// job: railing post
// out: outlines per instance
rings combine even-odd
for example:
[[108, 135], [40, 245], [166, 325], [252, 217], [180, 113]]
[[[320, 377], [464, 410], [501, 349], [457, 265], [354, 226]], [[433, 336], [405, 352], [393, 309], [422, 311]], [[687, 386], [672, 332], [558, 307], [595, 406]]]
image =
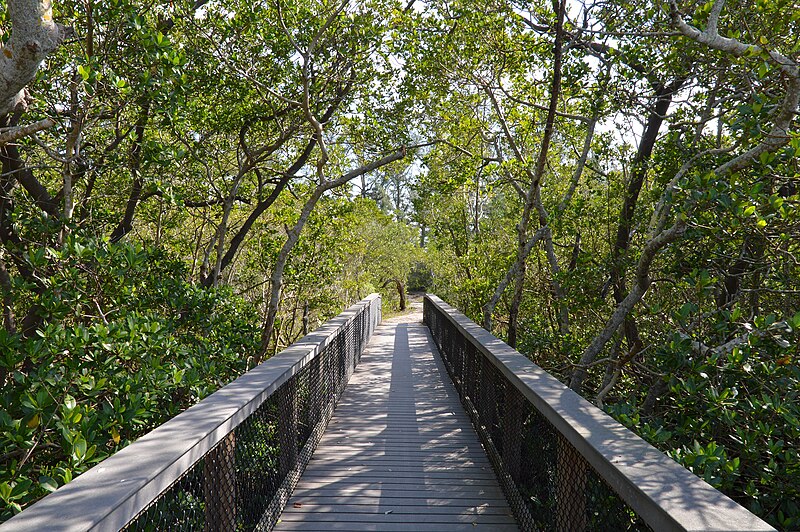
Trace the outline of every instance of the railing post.
[[464, 349], [464, 353], [466, 360], [465, 367], [464, 386], [466, 390], [466, 394], [472, 402], [474, 409], [478, 410], [478, 404], [480, 399], [478, 395], [480, 376], [480, 362], [479, 357], [482, 358], [479, 352], [472, 345], [465, 342]]
[[557, 530], [562, 531], [586, 530], [586, 462], [578, 452], [560, 433], [557, 437], [557, 470], [556, 489], [557, 511]]
[[315, 427], [323, 417], [326, 406], [326, 394], [324, 376], [324, 366], [320, 357], [316, 357], [311, 363], [309, 367], [309, 384], [311, 399], [309, 406], [310, 426]]
[[352, 376], [358, 363], [358, 349], [361, 339], [361, 321], [360, 316], [357, 316], [349, 326], [345, 332], [347, 333], [348, 350], [348, 374], [346, 378], [348, 379]]
[[504, 388], [505, 395], [504, 399], [505, 411], [502, 421], [504, 426], [502, 432], [502, 455], [506, 470], [515, 482], [519, 482], [521, 470], [521, 460], [524, 417], [523, 413], [524, 399], [510, 383], [506, 382]]
[[445, 342], [445, 349], [452, 350], [451, 358], [453, 369], [453, 379], [457, 389], [462, 398], [467, 392], [464, 388], [464, 350], [464, 340], [459, 335], [457, 338], [452, 330], [454, 328], [448, 324], [445, 328], [446, 333]]
[[203, 473], [204, 477], [203, 488], [205, 506], [204, 507], [204, 532], [221, 532], [236, 529], [236, 481], [235, 458], [235, 433], [232, 432], [219, 443], [217, 447], [206, 455], [203, 464]]
[[347, 382], [347, 364], [346, 343], [342, 331], [336, 337], [333, 343], [335, 347], [336, 357], [336, 386], [335, 401], [339, 398], [343, 392]]
[[497, 411], [496, 402], [494, 369], [491, 362], [485, 357], [481, 357], [481, 373], [479, 406], [478, 410], [483, 424], [492, 438], [496, 437], [494, 428], [496, 420], [496, 413]]
[[296, 379], [292, 379], [285, 384], [284, 396], [278, 398], [279, 404], [279, 411], [278, 428], [281, 447], [279, 466], [279, 471], [280, 477], [284, 477], [287, 473], [293, 469], [297, 461], [298, 445], [298, 431], [297, 386]]

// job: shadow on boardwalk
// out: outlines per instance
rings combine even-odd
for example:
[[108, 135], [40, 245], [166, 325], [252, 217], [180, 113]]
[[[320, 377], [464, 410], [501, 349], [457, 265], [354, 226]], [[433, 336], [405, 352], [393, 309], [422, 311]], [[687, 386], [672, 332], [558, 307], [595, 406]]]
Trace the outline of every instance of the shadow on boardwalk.
[[518, 530], [509, 508], [497, 483], [489, 462], [448, 378], [427, 328], [422, 323], [422, 299], [416, 297], [410, 300], [410, 312], [387, 319], [376, 331], [334, 414], [328, 429], [286, 508], [276, 530], [367, 530], [393, 531], [424, 530]]

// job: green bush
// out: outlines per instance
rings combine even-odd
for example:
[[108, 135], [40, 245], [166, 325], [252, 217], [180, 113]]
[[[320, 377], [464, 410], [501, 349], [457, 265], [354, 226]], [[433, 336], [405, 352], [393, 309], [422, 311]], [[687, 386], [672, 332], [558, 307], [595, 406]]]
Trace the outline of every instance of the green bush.
[[800, 376], [797, 354], [800, 325], [800, 312], [780, 322], [772, 315], [757, 318], [747, 325], [738, 337], [741, 343], [729, 349], [710, 349], [698, 351], [689, 338], [677, 335], [655, 355], [667, 377], [668, 393], [661, 398], [652, 415], [645, 415], [634, 402], [622, 402], [608, 407], [613, 415], [696, 474], [781, 530], [800, 529]]
[[248, 357], [256, 351], [258, 335], [257, 313], [226, 289], [208, 290], [189, 285], [184, 267], [161, 250], [70, 237], [60, 249], [41, 248], [26, 257], [42, 278], [44, 289], [15, 280], [14, 308], [20, 315], [32, 309], [39, 314], [39, 327], [27, 338], [0, 328], [0, 377], [3, 383], [0, 398], [0, 444], [4, 452], [0, 470], [0, 520], [4, 520], [170, 418], [245, 371]]

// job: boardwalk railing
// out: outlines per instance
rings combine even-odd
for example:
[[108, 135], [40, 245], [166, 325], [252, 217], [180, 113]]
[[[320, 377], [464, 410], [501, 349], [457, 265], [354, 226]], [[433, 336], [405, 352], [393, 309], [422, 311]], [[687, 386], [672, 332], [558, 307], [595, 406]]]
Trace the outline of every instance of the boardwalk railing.
[[526, 358], [435, 296], [426, 295], [424, 305], [424, 322], [430, 329], [464, 405], [485, 447], [521, 529], [526, 530], [613, 530], [760, 531], [773, 530], [770, 526], [666, 456], [568, 388]]
[[179, 530], [193, 531], [266, 530], [272, 528], [327, 425], [335, 405], [381, 317], [381, 298], [374, 293], [277, 355], [143, 437], [4, 524], [2, 530]]

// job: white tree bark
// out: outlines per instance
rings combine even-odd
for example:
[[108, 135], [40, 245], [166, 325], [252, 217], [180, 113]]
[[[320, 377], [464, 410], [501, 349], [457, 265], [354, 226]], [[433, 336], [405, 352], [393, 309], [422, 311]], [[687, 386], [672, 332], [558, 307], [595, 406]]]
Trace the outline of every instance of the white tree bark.
[[783, 72], [787, 87], [783, 101], [773, 119], [773, 125], [770, 131], [761, 142], [752, 148], [727, 162], [715, 170], [716, 175], [724, 175], [738, 171], [746, 167], [763, 153], [775, 151], [788, 143], [790, 139], [789, 131], [800, 102], [800, 65], [794, 60], [774, 50], [766, 50], [757, 44], [741, 42], [735, 39], [723, 37], [717, 32], [717, 22], [725, 2], [721, 0], [716, 1], [710, 14], [706, 30], [702, 31], [688, 24], [683, 20], [675, 0], [670, 0], [672, 23], [683, 35], [710, 48], [740, 57], [748, 53], [755, 54], [765, 53], [769, 60]]
[[[683, 165], [667, 186], [655, 209], [651, 222], [651, 235], [644, 248], [637, 266], [636, 281], [628, 296], [618, 305], [603, 329], [585, 350], [571, 377], [570, 387], [580, 393], [587, 374], [587, 368], [597, 357], [627, 315], [643, 297], [650, 283], [649, 276], [650, 265], [658, 252], [667, 245], [681, 238], [688, 223], [692, 212], [679, 216], [672, 226], [666, 229], [672, 203], [671, 196], [680, 179], [696, 161], [696, 157]], [[747, 167], [762, 153], [775, 151], [789, 142], [791, 124], [800, 103], [800, 67], [794, 60], [775, 51], [766, 51], [769, 60], [783, 72], [786, 85], [786, 91], [782, 102], [773, 117], [773, 124], [770, 131], [760, 143], [717, 167], [713, 172], [718, 176], [724, 176]], [[681, 34], [708, 47], [739, 57], [749, 52], [758, 54], [765, 51], [759, 46], [720, 36], [717, 28], [718, 20], [726, 0], [716, 0], [712, 7], [706, 29], [702, 31], [686, 23], [683, 19], [675, 0], [670, 0], [670, 5], [672, 24]], [[724, 149], [704, 153], [723, 153], [730, 150]], [[728, 343], [721, 347], [727, 349]]]
[[10, 128], [4, 128], [0, 133], [0, 147], [41, 131], [53, 127], [56, 123], [53, 119], [47, 118], [34, 123]]
[[0, 54], [0, 116], [7, 115], [20, 104], [25, 104], [25, 88], [33, 79], [42, 61], [59, 46], [66, 34], [65, 29], [53, 21], [51, 0], [8, 0], [8, 9], [12, 27], [11, 36]]
[[686, 221], [680, 217], [672, 226], [649, 239], [643, 250], [637, 265], [635, 283], [626, 297], [617, 307], [602, 330], [593, 340], [583, 353], [579, 364], [573, 372], [570, 382], [570, 388], [580, 393], [583, 383], [587, 376], [587, 368], [596, 358], [628, 315], [643, 297], [650, 285], [649, 269], [654, 259], [660, 250], [680, 238], [686, 229]]

